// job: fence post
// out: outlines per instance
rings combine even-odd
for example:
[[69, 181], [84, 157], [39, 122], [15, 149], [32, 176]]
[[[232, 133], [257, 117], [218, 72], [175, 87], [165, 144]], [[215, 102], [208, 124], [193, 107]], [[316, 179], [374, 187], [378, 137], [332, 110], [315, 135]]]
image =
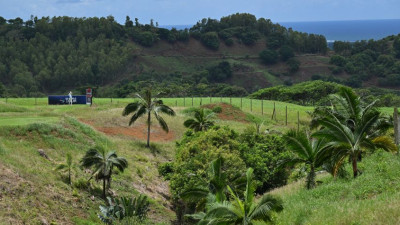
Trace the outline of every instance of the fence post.
[[274, 106], [271, 118], [272, 121], [274, 119], [275, 115], [276, 112], [274, 111], [276, 110], [275, 107], [275, 103], [274, 101]]
[[288, 116], [287, 111], [288, 113], [287, 109], [287, 105], [285, 108], [285, 125], [287, 126], [288, 121], [286, 120], [288, 120]]
[[200, 98], [200, 107], [202, 104], [202, 98]]
[[298, 110], [297, 115], [298, 120], [297, 124], [298, 124], [297, 130], [299, 133], [300, 125], [299, 112]]
[[242, 96], [240, 99], [240, 107], [242, 110]]
[[396, 106], [394, 109], [393, 120], [394, 128], [394, 132], [395, 144], [398, 145], [399, 145], [399, 138], [400, 140], [399, 136], [400, 132], [399, 131], [399, 122], [398, 109]]
[[263, 99], [261, 99], [261, 110], [263, 116]]

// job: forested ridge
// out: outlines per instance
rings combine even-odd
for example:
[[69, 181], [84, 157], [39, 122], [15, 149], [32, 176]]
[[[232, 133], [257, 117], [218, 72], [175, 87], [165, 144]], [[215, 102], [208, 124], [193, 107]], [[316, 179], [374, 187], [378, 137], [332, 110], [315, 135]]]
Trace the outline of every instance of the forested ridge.
[[[21, 18], [9, 19], [0, 18], [0, 95], [12, 97], [32, 97], [65, 92], [69, 90], [79, 93], [89, 86], [96, 89], [96, 95], [102, 97], [127, 97], [138, 91], [149, 82], [154, 88], [163, 92], [165, 96], [245, 96], [261, 88], [279, 85], [290, 85], [308, 80], [322, 80], [335, 82], [354, 87], [375, 86], [394, 88], [399, 83], [400, 71], [400, 36], [391, 36], [381, 40], [358, 41], [354, 43], [344, 42], [334, 42], [333, 50], [328, 50], [325, 36], [298, 32], [274, 23], [270, 20], [245, 13], [237, 13], [219, 19], [204, 18], [189, 29], [182, 30], [161, 28], [152, 19], [149, 24], [141, 24], [137, 18], [133, 19], [127, 16], [124, 24], [120, 24], [111, 16], [98, 18], [48, 17], [37, 18], [33, 16], [24, 22]], [[176, 50], [175, 55], [166, 57], [160, 46]], [[198, 52], [199, 47], [196, 43], [202, 46], [201, 52], [208, 52], [205, 56]], [[185, 53], [179, 51], [190, 51]]]
[[[135, 63], [135, 45], [150, 47], [158, 41], [164, 40], [170, 43], [185, 42], [192, 38], [200, 40], [206, 47], [217, 51], [220, 43], [224, 42], [228, 45], [234, 45], [235, 40], [250, 46], [260, 39], [267, 39], [269, 49], [277, 49], [283, 46], [289, 46], [299, 52], [326, 52], [326, 39], [319, 35], [309, 35], [288, 29], [263, 18], [257, 20], [255, 16], [248, 14], [235, 14], [217, 20], [213, 19], [203, 19], [189, 30], [182, 30], [158, 28], [152, 20], [150, 24], [140, 24], [138, 20], [132, 21], [128, 16], [124, 25], [116, 22], [112, 16], [98, 18], [46, 17], [38, 18], [32, 16], [30, 20], [24, 21], [20, 18], [6, 20], [0, 16], [0, 81], [5, 85], [7, 90], [2, 89], [2, 93], [11, 96], [36, 96], [46, 93], [51, 93], [70, 88], [75, 89], [84, 86], [103, 86], [117, 79], [121, 74], [125, 72], [129, 64]], [[209, 69], [211, 75], [207, 75], [210, 82], [222, 82], [229, 73]], [[195, 75], [186, 79], [196, 83]]]

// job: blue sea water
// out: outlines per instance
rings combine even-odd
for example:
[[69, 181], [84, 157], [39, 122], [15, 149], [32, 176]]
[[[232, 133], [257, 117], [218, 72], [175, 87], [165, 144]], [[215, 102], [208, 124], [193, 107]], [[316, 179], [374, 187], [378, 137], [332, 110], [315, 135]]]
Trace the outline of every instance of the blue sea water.
[[[279, 23], [279, 24], [288, 28], [293, 28], [293, 30], [309, 33], [320, 34], [325, 36], [328, 42], [332, 42], [336, 40], [354, 42], [352, 41], [373, 39], [377, 40], [392, 35], [396, 35], [400, 33], [400, 19], [388, 19], [386, 20], [362, 20], [340, 21], [326, 21], [304, 22], [283, 22]], [[165, 28], [170, 29], [174, 27], [179, 30], [192, 27], [192, 25], [168, 25], [164, 26], [159, 26]]]

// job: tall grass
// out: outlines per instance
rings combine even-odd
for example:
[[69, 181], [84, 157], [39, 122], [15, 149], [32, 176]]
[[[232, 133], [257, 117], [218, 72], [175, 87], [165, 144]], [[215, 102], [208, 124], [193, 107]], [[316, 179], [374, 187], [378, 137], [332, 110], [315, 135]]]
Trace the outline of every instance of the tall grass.
[[[398, 209], [400, 205], [400, 175], [398, 172], [400, 169], [400, 158], [390, 153], [380, 151], [360, 161], [360, 167], [364, 174], [355, 179], [332, 179], [332, 177], [326, 175], [319, 178], [322, 183], [316, 188], [312, 190], [306, 190], [302, 184], [297, 183], [272, 191], [272, 193], [281, 196], [284, 202], [284, 211], [276, 217], [277, 224], [399, 224], [400, 220], [400, 212]], [[346, 168], [350, 171], [350, 167]]]

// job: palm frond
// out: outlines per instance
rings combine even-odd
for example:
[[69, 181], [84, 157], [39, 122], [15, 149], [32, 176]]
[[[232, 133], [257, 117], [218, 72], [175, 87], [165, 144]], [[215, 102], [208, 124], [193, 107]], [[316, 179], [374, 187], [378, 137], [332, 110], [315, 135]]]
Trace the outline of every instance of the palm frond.
[[374, 138], [372, 141], [376, 148], [381, 148], [387, 151], [394, 152], [398, 152], [398, 148], [395, 144], [392, 138], [390, 138], [387, 136], [381, 136]]
[[159, 115], [158, 114], [156, 111], [154, 114], [156, 118], [159, 123], [159, 124], [164, 131], [168, 133], [169, 131], [168, 125], [167, 124], [163, 118]]
[[122, 113], [123, 116], [126, 116], [134, 112], [138, 109], [141, 104], [138, 102], [132, 102], [134, 103], [129, 103], [124, 109]]
[[141, 105], [139, 108], [134, 114], [131, 118], [129, 122], [129, 126], [133, 124], [138, 118], [142, 116], [147, 112], [147, 108], [145, 106]]
[[184, 191], [179, 195], [182, 199], [187, 200], [198, 200], [207, 197], [208, 193], [209, 195], [209, 191], [207, 188], [198, 186], [198, 187], [191, 188], [185, 191]]
[[176, 114], [174, 110], [168, 106], [163, 104], [162, 105], [162, 101], [161, 104], [157, 107], [156, 111], [157, 111], [161, 112], [170, 116], [175, 116]]

